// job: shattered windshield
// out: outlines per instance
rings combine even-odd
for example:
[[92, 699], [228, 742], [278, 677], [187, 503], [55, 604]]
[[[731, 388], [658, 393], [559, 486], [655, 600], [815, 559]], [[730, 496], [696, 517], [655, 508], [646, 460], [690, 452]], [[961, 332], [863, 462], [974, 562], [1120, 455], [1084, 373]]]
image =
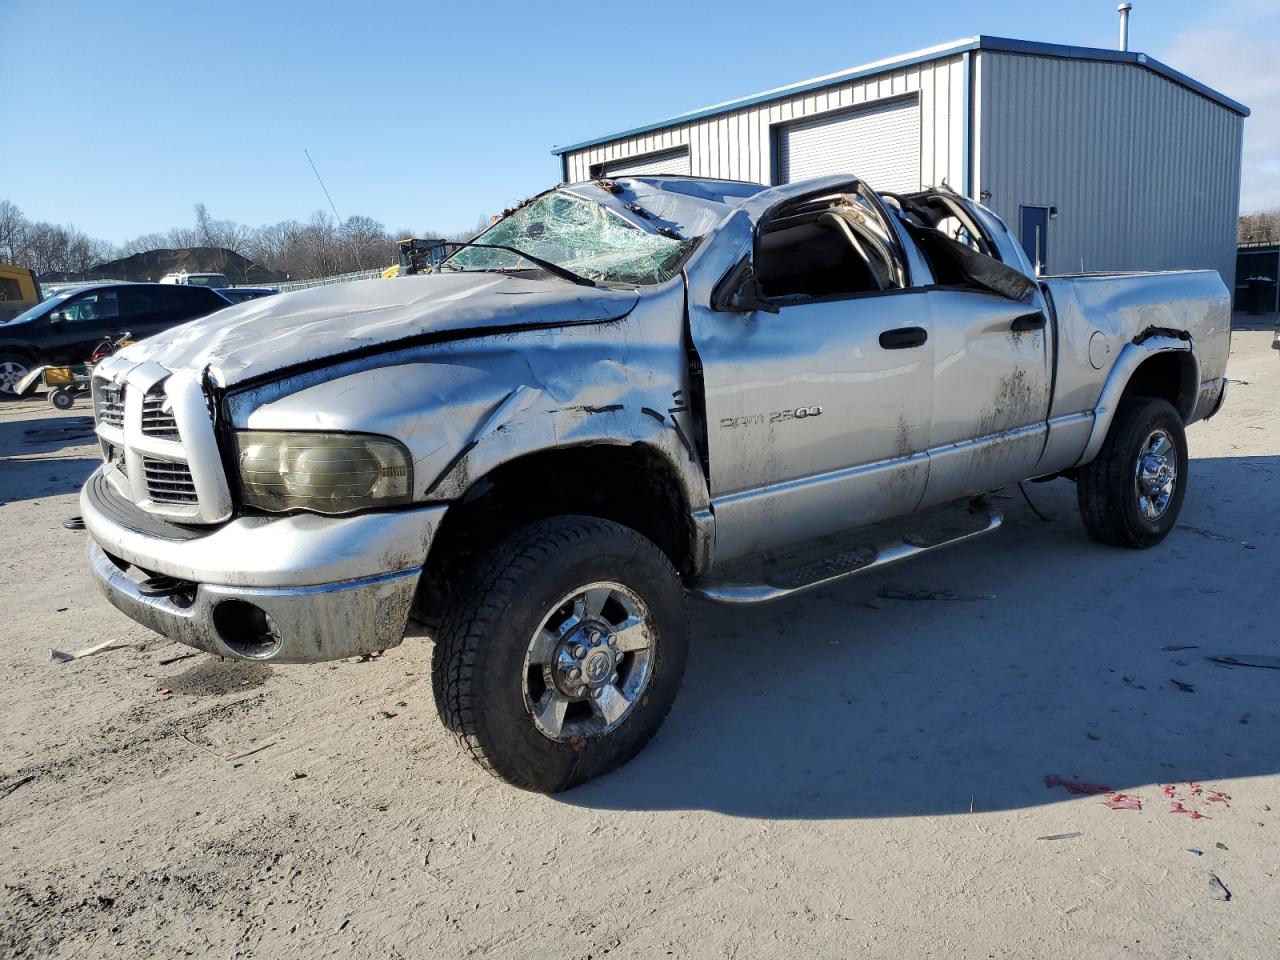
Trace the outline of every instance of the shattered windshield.
[[[558, 190], [533, 200], [477, 237], [475, 243], [508, 246], [596, 281], [642, 284], [658, 284], [672, 278], [697, 240], [683, 240], [651, 233], [638, 227], [602, 205]], [[462, 249], [444, 263], [445, 269], [495, 271], [536, 269], [536, 264], [513, 251], [475, 247]]]

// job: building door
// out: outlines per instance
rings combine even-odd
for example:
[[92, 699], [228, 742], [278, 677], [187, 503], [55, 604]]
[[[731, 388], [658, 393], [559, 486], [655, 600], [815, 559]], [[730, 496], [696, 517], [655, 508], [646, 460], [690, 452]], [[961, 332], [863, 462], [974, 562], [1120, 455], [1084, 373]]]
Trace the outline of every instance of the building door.
[[921, 117], [918, 97], [914, 95], [883, 103], [830, 113], [775, 127], [775, 183], [782, 184], [833, 174], [849, 174], [858, 176], [880, 191], [909, 192], [919, 190], [921, 185]]
[[669, 174], [688, 175], [692, 173], [689, 149], [685, 147], [680, 149], [644, 155], [606, 162], [593, 168], [593, 176], [617, 177], [630, 176], [649, 176]]
[[1020, 206], [1020, 238], [1023, 248], [1036, 270], [1037, 274], [1047, 273], [1047, 237], [1049, 221], [1049, 208], [1041, 206]]

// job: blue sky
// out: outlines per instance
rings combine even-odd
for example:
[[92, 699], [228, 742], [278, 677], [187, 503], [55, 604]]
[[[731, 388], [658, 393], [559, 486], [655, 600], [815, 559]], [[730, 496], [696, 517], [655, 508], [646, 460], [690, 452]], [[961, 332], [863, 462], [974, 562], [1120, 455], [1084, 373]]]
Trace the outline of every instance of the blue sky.
[[[460, 229], [559, 178], [550, 148], [747, 94], [976, 33], [1097, 46], [1115, 46], [1118, 22], [1113, 0], [988, 2], [705, 2], [620, 4], [508, 2], [436, 3], [241, 2], [0, 0], [0, 85], [10, 117], [0, 128], [0, 197], [14, 201], [32, 218], [67, 223], [112, 241], [191, 222], [193, 203], [205, 202], [213, 216], [258, 224], [305, 217], [325, 204], [302, 150], [309, 148], [343, 217], [360, 212], [395, 227]], [[1244, 209], [1280, 206], [1280, 0], [1136, 0], [1131, 29], [1132, 45], [1248, 104]]]

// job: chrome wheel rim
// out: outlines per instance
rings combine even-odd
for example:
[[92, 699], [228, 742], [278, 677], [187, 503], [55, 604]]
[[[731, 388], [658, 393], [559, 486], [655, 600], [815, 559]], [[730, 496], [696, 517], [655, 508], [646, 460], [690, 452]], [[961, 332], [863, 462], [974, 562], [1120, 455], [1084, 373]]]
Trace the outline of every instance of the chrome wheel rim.
[[1177, 480], [1177, 464], [1176, 449], [1170, 434], [1161, 428], [1152, 432], [1143, 444], [1136, 465], [1136, 484], [1139, 510], [1147, 521], [1156, 521], [1165, 514], [1172, 499]]
[[20, 362], [9, 360], [0, 363], [0, 394], [16, 394], [18, 382], [28, 374], [28, 368]]
[[633, 591], [615, 582], [593, 582], [566, 595], [546, 614], [532, 637], [524, 660], [523, 691], [526, 708], [537, 729], [546, 737], [559, 742], [608, 734], [626, 719], [643, 696], [650, 681], [655, 655], [655, 635], [647, 606]]

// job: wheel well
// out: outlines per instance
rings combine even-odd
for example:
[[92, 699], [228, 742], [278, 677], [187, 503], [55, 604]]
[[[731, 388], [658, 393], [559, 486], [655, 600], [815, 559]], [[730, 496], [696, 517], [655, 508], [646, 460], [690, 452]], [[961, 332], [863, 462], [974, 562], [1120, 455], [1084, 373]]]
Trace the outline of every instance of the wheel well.
[[628, 526], [652, 540], [682, 574], [691, 571], [693, 531], [689, 505], [673, 469], [663, 454], [646, 445], [591, 444], [530, 454], [501, 465], [472, 483], [465, 494], [450, 506], [430, 547], [414, 610], [415, 617], [431, 626], [437, 624], [444, 603], [468, 568], [483, 552], [519, 526], [550, 516], [569, 514], [596, 516]]
[[1133, 397], [1154, 397], [1166, 400], [1174, 406], [1185, 423], [1193, 414], [1199, 387], [1196, 382], [1195, 367], [1190, 352], [1159, 352], [1149, 357], [1140, 364], [1129, 379], [1121, 399]]

